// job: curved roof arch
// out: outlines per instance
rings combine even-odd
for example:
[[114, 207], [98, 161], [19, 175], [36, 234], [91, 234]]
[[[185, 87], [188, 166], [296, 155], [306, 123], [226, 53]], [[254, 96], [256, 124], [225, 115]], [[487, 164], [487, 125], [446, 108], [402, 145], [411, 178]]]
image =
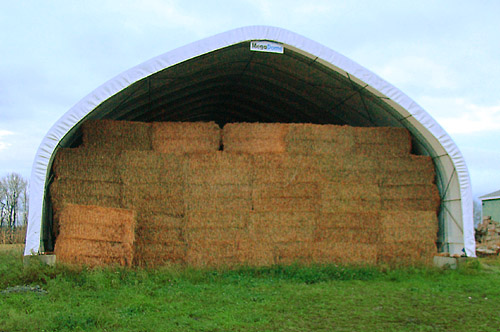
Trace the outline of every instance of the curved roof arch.
[[[90, 93], [68, 111], [56, 122], [43, 139], [35, 157], [30, 182], [30, 210], [25, 251], [25, 255], [39, 252], [42, 226], [45, 219], [45, 198], [52, 160], [59, 147], [72, 147], [80, 138], [79, 126], [86, 120], [100, 118], [139, 121], [215, 121], [221, 124], [229, 122], [300, 122], [342, 124], [357, 126], [386, 126], [407, 128], [412, 135], [415, 153], [431, 156], [436, 166], [438, 186], [442, 202], [440, 216], [440, 244], [444, 252], [459, 253], [464, 249], [468, 256], [475, 256], [472, 210], [472, 197], [468, 172], [463, 156], [451, 138], [428, 113], [402, 92], [370, 71], [336, 52], [311, 40], [284, 29], [265, 26], [249, 26], [222, 33], [165, 53], [128, 70], [105, 83]], [[285, 47], [282, 54], [250, 51], [250, 41], [273, 41]]]

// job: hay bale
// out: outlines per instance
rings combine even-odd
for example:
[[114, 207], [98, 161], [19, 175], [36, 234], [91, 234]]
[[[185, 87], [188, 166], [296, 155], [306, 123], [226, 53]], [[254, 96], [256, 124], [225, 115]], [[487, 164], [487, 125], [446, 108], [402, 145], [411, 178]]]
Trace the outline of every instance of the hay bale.
[[137, 216], [136, 239], [134, 246], [134, 264], [139, 266], [148, 267], [155, 267], [184, 262], [186, 249], [186, 244], [183, 237], [183, 232], [186, 218], [147, 211], [139, 211]]
[[274, 264], [285, 264], [285, 265], [298, 263], [301, 264], [310, 264], [313, 260], [312, 241], [298, 241], [296, 242], [279, 243], [273, 248], [272, 252], [274, 257]]
[[244, 184], [240, 185], [231, 183], [227, 184], [194, 183], [186, 185], [185, 193], [186, 211], [189, 212], [222, 212], [226, 213], [247, 211], [251, 211], [252, 207], [252, 193], [250, 185]]
[[404, 170], [409, 171], [434, 173], [435, 171], [434, 165], [431, 157], [427, 156], [415, 155], [408, 154], [405, 156], [400, 156], [392, 158], [388, 158], [382, 155], [378, 157], [374, 156], [373, 158], [378, 162], [380, 167], [382, 171], [387, 172], [391, 172]]
[[334, 143], [342, 148], [352, 146], [354, 139], [354, 127], [345, 125], [319, 124], [300, 124], [294, 123], [289, 125], [289, 130], [286, 138], [288, 142], [296, 140], [321, 141]]
[[368, 184], [358, 184], [340, 183], [328, 182], [322, 184], [321, 191], [321, 205], [320, 210], [322, 213], [341, 212], [364, 211], [362, 212], [377, 211], [381, 209], [381, 202], [378, 185]]
[[200, 267], [206, 267], [235, 266], [245, 263], [245, 258], [244, 254], [249, 250], [248, 240], [240, 231], [233, 229], [227, 229], [221, 230], [213, 229], [209, 230], [203, 229], [199, 229], [195, 232], [193, 228], [187, 237], [186, 263], [191, 266]]
[[280, 123], [227, 123], [223, 129], [223, 139], [224, 151], [228, 153], [244, 153], [248, 154], [269, 153], [282, 153], [286, 151], [285, 138], [287, 134], [289, 125]]
[[[102, 237], [119, 237], [120, 239], [113, 242], [121, 242], [132, 243], [134, 239], [135, 212], [129, 210], [89, 205], [66, 204], [60, 213], [61, 229], [61, 236], [68, 238], [77, 238], [101, 240]], [[71, 226], [79, 226], [84, 224], [85, 229], [89, 229], [86, 225], [96, 226], [100, 225], [109, 228], [114, 228], [113, 234], [103, 234], [97, 229], [94, 231], [87, 231], [84, 233], [77, 233], [73, 232]]]
[[97, 266], [112, 264], [118, 264], [124, 266], [131, 266], [133, 257], [133, 251], [132, 244], [130, 243], [103, 241], [70, 238], [59, 236], [55, 245], [55, 252], [58, 262], [70, 264]]
[[212, 154], [198, 155], [193, 155], [187, 159], [186, 170], [186, 184], [193, 184], [209, 183], [218, 184], [234, 184], [247, 185], [251, 183], [252, 179], [252, 175], [250, 170], [251, 160], [250, 156], [223, 153], [221, 150]]
[[214, 122], [154, 122], [152, 125], [152, 142], [153, 150], [162, 153], [186, 154], [187, 153], [208, 153], [218, 151], [221, 144], [221, 128]]
[[256, 212], [316, 212], [319, 208], [317, 199], [311, 198], [286, 198], [283, 197], [279, 198], [269, 198], [265, 199], [261, 198], [253, 198], [253, 210]]
[[267, 244], [269, 247], [279, 243], [285, 243], [306, 242], [311, 241], [316, 226], [317, 218], [317, 214], [313, 212], [280, 212], [275, 211], [271, 212], [253, 212], [249, 215], [250, 219], [248, 230], [251, 239], [256, 243]]
[[134, 246], [134, 266], [154, 268], [174, 264], [182, 264], [185, 262], [186, 252], [186, 247], [185, 243], [182, 242], [178, 243], [141, 243]]
[[120, 154], [113, 151], [91, 150], [80, 148], [71, 149], [67, 148], [60, 148], [57, 152], [52, 166], [55, 176], [60, 179], [82, 180], [91, 181], [120, 182], [120, 176], [117, 168], [119, 164]]
[[127, 185], [146, 184], [156, 185], [161, 184], [184, 183], [186, 175], [184, 169], [187, 159], [183, 156], [145, 151], [127, 151], [122, 154], [120, 173], [120, 178], [123, 183]]
[[240, 229], [243, 231], [247, 230], [250, 221], [248, 213], [244, 213], [237, 211], [233, 211], [233, 213], [229, 213], [221, 214], [217, 212], [201, 211], [189, 211], [186, 216], [184, 230], [187, 234], [192, 229], [204, 229], [208, 230], [213, 229]]
[[350, 264], [362, 264], [375, 265], [377, 262], [377, 245], [373, 244], [368, 244], [348, 242], [317, 241], [316, 241], [312, 244], [313, 249], [312, 256], [313, 261], [317, 263], [327, 263]]
[[83, 135], [83, 147], [86, 149], [119, 151], [126, 150], [152, 150], [151, 135], [151, 125], [148, 123], [127, 121], [105, 120], [87, 120], [82, 124], [81, 128]]
[[252, 178], [254, 183], [286, 183], [290, 184], [295, 183], [309, 183], [323, 181], [323, 179], [319, 171], [321, 165], [313, 159], [303, 156], [293, 156], [285, 154], [261, 154], [259, 155], [253, 155], [251, 161]]
[[[87, 264], [91, 262], [99, 265], [111, 263], [118, 263], [122, 265], [131, 265], [133, 256], [132, 244], [135, 238], [134, 228], [135, 222], [135, 215], [133, 211], [123, 209], [107, 208], [96, 206], [89, 206], [69, 204], [62, 209], [59, 217], [60, 225], [60, 234], [56, 240], [55, 251], [59, 261], [66, 263]], [[89, 260], [86, 258], [93, 258]]]
[[318, 229], [333, 228], [354, 228], [362, 230], [365, 229], [379, 229], [381, 223], [381, 219], [383, 214], [380, 210], [365, 212], [355, 210], [353, 211], [348, 211], [341, 213], [336, 212], [330, 213], [323, 213], [319, 214], [317, 218], [318, 222], [317, 225]]
[[355, 145], [392, 145], [400, 148], [402, 153], [409, 154], [411, 151], [411, 136], [409, 132], [406, 128], [384, 127], [353, 127], [353, 134]]
[[334, 242], [360, 243], [365, 244], [377, 244], [380, 240], [380, 234], [379, 229], [358, 228], [352, 227], [317, 227], [314, 233], [314, 241], [319, 242], [325, 241]]
[[152, 151], [126, 151], [121, 153], [120, 166], [120, 178], [123, 183], [128, 185], [143, 184], [183, 183], [185, 180], [185, 172], [184, 168], [186, 163], [186, 157], [182, 155], [161, 153]]
[[437, 211], [440, 205], [440, 199], [439, 192], [436, 185], [396, 185], [392, 186], [380, 186], [380, 192], [382, 200], [382, 207], [384, 208], [398, 210], [420, 210]]
[[393, 266], [404, 265], [402, 266], [417, 265], [431, 265], [433, 257], [437, 254], [437, 248], [435, 242], [430, 240], [424, 242], [420, 241], [416, 242], [412, 241], [392, 243], [382, 243], [377, 246], [377, 262], [388, 264]]
[[437, 214], [432, 211], [386, 211], [383, 215], [381, 221], [381, 233], [382, 235], [381, 242], [386, 243], [394, 243], [411, 241], [416, 242], [423, 241], [421, 242], [436, 241], [438, 229], [438, 221]]
[[319, 184], [315, 182], [295, 183], [276, 182], [278, 183], [254, 183], [252, 193], [252, 197], [255, 199], [280, 198], [311, 198], [318, 199], [320, 194]]
[[346, 126], [330, 125], [304, 124], [290, 124], [290, 128], [286, 137], [287, 153], [305, 155], [338, 155], [340, 154], [345, 155], [351, 152], [354, 144], [353, 137], [353, 127]]
[[121, 198], [122, 184], [111, 182], [75, 180], [56, 178], [51, 184], [49, 190], [52, 204], [57, 209], [68, 203], [83, 205], [94, 205], [108, 207], [118, 208], [122, 207]]

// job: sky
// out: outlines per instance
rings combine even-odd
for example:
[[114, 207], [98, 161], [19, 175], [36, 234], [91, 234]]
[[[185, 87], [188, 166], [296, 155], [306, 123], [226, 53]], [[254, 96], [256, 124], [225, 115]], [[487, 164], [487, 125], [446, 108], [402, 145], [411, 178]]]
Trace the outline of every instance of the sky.
[[187, 44], [231, 29], [252, 25], [270, 25], [290, 30], [330, 48], [375, 73], [402, 91], [426, 110], [449, 134], [462, 152], [469, 169], [474, 198], [500, 189], [500, 19], [500, 0], [423, 0], [419, 1], [393, 0], [368, 1], [322, 0], [311, 1], [281, 0], [230, 0], [206, 1], [148, 0], [134, 1], [94, 0], [78, 1], [56, 0], [1, 1], [0, 13], [0, 177], [16, 171], [29, 180], [36, 151], [43, 138], [55, 122], [75, 104], [99, 86], [120, 73], [151, 58]]

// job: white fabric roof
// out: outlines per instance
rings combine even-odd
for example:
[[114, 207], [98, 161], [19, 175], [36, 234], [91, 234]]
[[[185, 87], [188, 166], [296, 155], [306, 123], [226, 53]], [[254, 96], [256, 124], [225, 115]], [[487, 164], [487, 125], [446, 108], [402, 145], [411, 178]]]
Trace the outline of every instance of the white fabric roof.
[[[464, 250], [468, 256], [475, 257], [475, 247], [472, 206], [472, 197], [468, 172], [463, 156], [451, 138], [428, 113], [402, 92], [373, 73], [336, 52], [307, 38], [280, 28], [264, 26], [251, 26], [233, 30], [210, 37], [163, 54], [128, 70], [100, 86], [75, 105], [54, 124], [42, 141], [35, 157], [30, 182], [30, 203], [25, 255], [40, 252], [43, 225], [48, 220], [45, 196], [53, 157], [58, 148], [71, 146], [80, 138], [79, 127], [86, 119], [101, 118], [144, 121], [189, 121], [212, 120], [220, 123], [241, 121], [330, 123], [360, 126], [391, 126], [408, 128], [412, 135], [415, 152], [431, 156], [436, 166], [438, 187], [441, 195], [440, 230], [440, 242], [442, 250], [455, 254]], [[250, 41], [274, 41], [284, 46], [284, 54], [250, 51]]]

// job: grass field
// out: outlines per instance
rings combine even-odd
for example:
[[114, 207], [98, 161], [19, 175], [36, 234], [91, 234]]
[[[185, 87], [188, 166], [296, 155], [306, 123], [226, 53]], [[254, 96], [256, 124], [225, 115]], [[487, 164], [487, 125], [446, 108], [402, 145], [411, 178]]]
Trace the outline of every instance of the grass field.
[[298, 266], [259, 268], [243, 268], [236, 270], [198, 270], [167, 268], [155, 270], [111, 268], [90, 270], [60, 266], [51, 267], [34, 264], [23, 269], [21, 254], [23, 246], [0, 246], [0, 331], [500, 331], [500, 261], [493, 259], [472, 260], [457, 270], [440, 270], [428, 268], [411, 268], [401, 269], [328, 266], [302, 267]]

